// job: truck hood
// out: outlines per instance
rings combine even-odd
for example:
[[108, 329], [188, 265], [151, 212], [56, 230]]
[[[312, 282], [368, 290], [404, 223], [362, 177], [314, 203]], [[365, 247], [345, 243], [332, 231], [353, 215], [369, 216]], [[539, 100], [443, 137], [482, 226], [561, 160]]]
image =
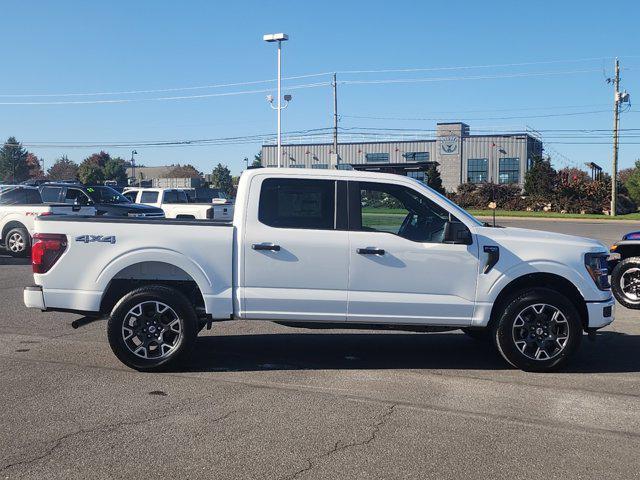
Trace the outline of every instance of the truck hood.
[[478, 233], [496, 241], [514, 242], [521, 243], [524, 245], [533, 243], [542, 244], [548, 244], [549, 248], [561, 245], [574, 247], [583, 251], [589, 251], [596, 252], [603, 251], [607, 252], [608, 250], [602, 243], [594, 239], [545, 231], [511, 227], [500, 228], [488, 227], [480, 227]]

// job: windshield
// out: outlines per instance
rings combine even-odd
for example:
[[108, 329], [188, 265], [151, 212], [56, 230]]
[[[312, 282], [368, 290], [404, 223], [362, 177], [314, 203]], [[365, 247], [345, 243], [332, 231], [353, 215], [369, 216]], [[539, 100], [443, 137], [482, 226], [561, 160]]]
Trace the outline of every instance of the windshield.
[[121, 194], [112, 188], [107, 186], [94, 186], [92, 187], [87, 187], [86, 191], [95, 204], [127, 204], [132, 202]]

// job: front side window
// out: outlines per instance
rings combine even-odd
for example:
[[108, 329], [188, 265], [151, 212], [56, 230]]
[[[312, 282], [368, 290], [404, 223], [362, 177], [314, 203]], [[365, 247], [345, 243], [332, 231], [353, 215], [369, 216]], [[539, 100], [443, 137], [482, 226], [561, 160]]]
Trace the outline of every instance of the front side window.
[[44, 187], [41, 191], [42, 200], [46, 203], [56, 203], [60, 201], [60, 196], [62, 189], [61, 187]]
[[90, 199], [80, 190], [76, 189], [68, 188], [66, 192], [65, 197], [64, 203], [69, 204], [76, 205], [74, 204], [81, 205], [87, 205], [90, 203]]
[[259, 204], [259, 221], [266, 225], [279, 228], [328, 229], [334, 229], [335, 221], [335, 181], [325, 180], [288, 179], [270, 178], [263, 181], [261, 188]]
[[467, 171], [468, 169], [467, 181], [470, 183], [479, 183], [486, 182], [488, 178], [488, 159], [484, 158], [477, 158], [473, 159], [469, 159], [467, 163]]
[[499, 173], [498, 178], [500, 184], [515, 183], [519, 183], [520, 175], [520, 163], [519, 158], [499, 158]]
[[140, 203], [146, 203], [153, 204], [157, 203], [159, 194], [159, 192], [155, 191], [143, 191], [141, 194], [141, 198]]
[[365, 159], [367, 163], [381, 163], [385, 162], [388, 163], [389, 161], [389, 153], [368, 153], [366, 154], [365, 155]]
[[356, 203], [359, 199], [360, 208], [355, 211], [355, 218], [351, 225], [351, 230], [384, 232], [391, 233], [415, 242], [442, 243], [444, 239], [445, 224], [450, 220], [450, 214], [444, 209], [414, 190], [404, 186], [391, 184], [354, 182], [350, 186], [351, 201]]

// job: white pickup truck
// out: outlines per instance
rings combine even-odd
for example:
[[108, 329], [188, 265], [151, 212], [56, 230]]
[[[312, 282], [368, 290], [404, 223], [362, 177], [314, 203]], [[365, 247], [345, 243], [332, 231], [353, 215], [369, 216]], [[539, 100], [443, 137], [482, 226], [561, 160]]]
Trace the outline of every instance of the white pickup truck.
[[190, 203], [189, 198], [186, 191], [181, 189], [156, 188], [129, 187], [124, 189], [123, 194], [125, 196], [135, 203], [155, 206], [163, 210], [166, 218], [173, 219], [212, 219], [224, 221], [229, 221], [233, 219], [233, 205], [225, 199], [215, 200], [210, 203]]
[[33, 233], [35, 218], [40, 216], [57, 215], [95, 215], [95, 208], [87, 206], [78, 206], [62, 204], [43, 204], [38, 188], [24, 185], [0, 185], [0, 245], [3, 245], [8, 253], [13, 256], [24, 256], [28, 254], [31, 246], [31, 237]]
[[232, 319], [267, 320], [298, 327], [425, 330], [462, 329], [471, 336], [491, 338], [506, 361], [524, 370], [547, 371], [560, 367], [577, 348], [585, 332], [590, 334], [614, 321], [614, 305], [606, 270], [607, 249], [596, 240], [531, 230], [487, 226], [420, 182], [398, 175], [343, 171], [308, 171], [264, 168], [246, 171], [240, 179], [234, 223], [106, 218], [37, 218], [33, 252], [34, 286], [24, 289], [25, 306], [45, 311], [56, 310], [108, 318], [108, 339], [116, 356], [128, 366], [141, 370], [160, 369], [193, 348], [197, 332], [208, 323]]

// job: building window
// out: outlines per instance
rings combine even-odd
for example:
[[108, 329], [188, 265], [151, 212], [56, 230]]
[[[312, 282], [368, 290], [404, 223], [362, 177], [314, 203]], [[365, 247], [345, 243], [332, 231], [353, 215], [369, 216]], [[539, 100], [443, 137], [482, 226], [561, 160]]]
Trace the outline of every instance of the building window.
[[317, 164], [312, 164], [311, 168], [314, 169], [328, 169], [328, 164], [324, 164], [316, 163]]
[[291, 168], [305, 168], [305, 166], [306, 165], [302, 164], [293, 163], [288, 166]]
[[469, 159], [467, 163], [467, 169], [468, 173], [467, 180], [470, 183], [479, 183], [486, 182], [488, 177], [488, 159], [484, 158], [478, 159]]
[[515, 183], [519, 183], [520, 175], [520, 163], [519, 158], [499, 158], [499, 173], [498, 178], [500, 184]]
[[389, 162], [389, 153], [368, 153], [366, 154], [365, 155], [365, 159], [367, 163], [376, 163]]
[[429, 152], [408, 152], [404, 154], [403, 155], [407, 161], [416, 162], [425, 162], [430, 160], [430, 156]]

